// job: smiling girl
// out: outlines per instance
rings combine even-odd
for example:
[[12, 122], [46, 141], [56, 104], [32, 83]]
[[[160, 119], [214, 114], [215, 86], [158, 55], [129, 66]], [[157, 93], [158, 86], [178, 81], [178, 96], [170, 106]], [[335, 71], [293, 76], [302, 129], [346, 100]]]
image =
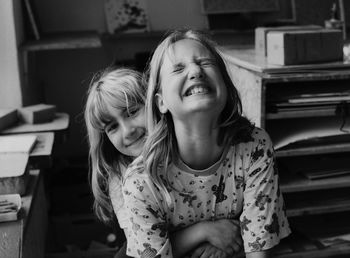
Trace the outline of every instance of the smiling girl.
[[[169, 241], [172, 233], [205, 220], [215, 221], [219, 219], [239, 219], [246, 257], [267, 257], [271, 249], [290, 233], [282, 196], [279, 190], [277, 170], [274, 161], [274, 151], [269, 137], [263, 129], [255, 127], [242, 115], [241, 103], [236, 89], [230, 79], [223, 59], [212, 41], [199, 32], [189, 30], [172, 32], [156, 49], [150, 63], [146, 107], [148, 136], [142, 155], [134, 161], [127, 171], [123, 191], [127, 210], [130, 217], [131, 227], [128, 239], [128, 255], [135, 257], [173, 257], [174, 242]], [[182, 249], [183, 254], [190, 254], [194, 257], [217, 257], [215, 251], [203, 244], [201, 252], [187, 253], [191, 250]]]
[[[128, 239], [131, 232], [129, 217], [125, 209], [125, 202], [120, 188], [125, 175], [125, 170], [132, 160], [141, 153], [146, 136], [144, 105], [145, 95], [145, 84], [141, 74], [133, 70], [125, 68], [116, 68], [112, 67], [96, 74], [90, 85], [85, 110], [85, 120], [89, 139], [90, 177], [91, 186], [94, 197], [94, 210], [97, 216], [101, 221], [111, 224], [115, 216]], [[204, 221], [180, 231], [172, 235], [172, 240], [174, 244], [174, 251], [180, 253], [182, 248], [196, 250], [197, 245], [204, 242], [209, 242], [212, 249], [222, 250], [221, 252], [233, 253], [241, 248], [241, 240], [238, 223], [233, 220], [224, 219], [217, 221]], [[125, 248], [120, 250], [116, 257], [126, 257]]]

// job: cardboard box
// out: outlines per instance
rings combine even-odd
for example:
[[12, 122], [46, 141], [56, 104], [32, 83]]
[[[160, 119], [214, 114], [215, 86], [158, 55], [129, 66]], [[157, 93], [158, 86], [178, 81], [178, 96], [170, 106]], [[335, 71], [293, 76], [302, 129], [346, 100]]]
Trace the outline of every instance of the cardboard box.
[[0, 130], [2, 130], [7, 128], [17, 123], [18, 119], [17, 109], [0, 109]]
[[267, 34], [267, 63], [277, 65], [293, 65], [315, 63], [324, 62], [339, 61], [343, 61], [343, 46], [342, 33], [340, 30], [322, 29], [323, 30], [297, 31], [272, 31]]
[[57, 107], [53, 105], [43, 104], [39, 104], [35, 105], [29, 106], [19, 109], [19, 115], [22, 121], [26, 123], [34, 124], [50, 122], [54, 119], [56, 108]]
[[303, 26], [290, 26], [270, 27], [259, 27], [255, 29], [255, 45], [256, 55], [263, 56], [267, 56], [267, 35], [269, 32], [276, 31], [292, 31], [299, 30], [297, 31], [307, 30], [319, 30], [324, 28], [318, 25], [305, 25]]

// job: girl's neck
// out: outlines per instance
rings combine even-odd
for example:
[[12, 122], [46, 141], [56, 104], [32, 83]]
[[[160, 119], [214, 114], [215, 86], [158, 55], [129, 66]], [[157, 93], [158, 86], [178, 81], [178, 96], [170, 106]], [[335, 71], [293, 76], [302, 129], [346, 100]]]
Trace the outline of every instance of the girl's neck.
[[206, 169], [212, 165], [219, 160], [224, 150], [224, 146], [218, 146], [218, 138], [219, 128], [212, 128], [215, 126], [205, 126], [201, 125], [195, 126], [191, 126], [175, 125], [175, 129], [179, 154], [182, 161], [188, 166], [193, 169], [200, 170]]

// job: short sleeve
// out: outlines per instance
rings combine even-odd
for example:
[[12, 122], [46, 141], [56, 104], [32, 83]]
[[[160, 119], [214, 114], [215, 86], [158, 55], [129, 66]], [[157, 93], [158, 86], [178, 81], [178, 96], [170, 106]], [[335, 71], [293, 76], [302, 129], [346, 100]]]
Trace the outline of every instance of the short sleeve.
[[279, 178], [275, 160], [274, 152], [271, 140], [267, 133], [263, 129], [257, 128], [253, 130], [253, 140], [249, 148], [245, 148], [246, 153], [241, 157], [244, 158], [245, 170], [245, 187], [243, 195], [244, 200], [243, 207], [243, 211], [240, 217], [241, 225], [242, 237], [244, 241], [244, 248], [246, 253], [260, 251], [270, 249], [279, 243], [281, 239], [290, 234], [290, 230], [285, 211], [283, 198], [279, 188]]
[[145, 175], [134, 173], [133, 176], [127, 177], [123, 184], [123, 194], [125, 202], [125, 208], [128, 214], [130, 221], [130, 233], [127, 237], [127, 255], [134, 257], [145, 257], [149, 258], [154, 257], [172, 257], [172, 251], [167, 226], [166, 212], [163, 206], [161, 195], [157, 188], [149, 178]]

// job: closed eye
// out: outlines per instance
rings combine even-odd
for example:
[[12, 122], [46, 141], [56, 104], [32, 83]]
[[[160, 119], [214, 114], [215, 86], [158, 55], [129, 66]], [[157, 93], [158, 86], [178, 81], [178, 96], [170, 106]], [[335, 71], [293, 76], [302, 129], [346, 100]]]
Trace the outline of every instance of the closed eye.
[[135, 108], [128, 109], [125, 113], [125, 117], [133, 117], [137, 115], [138, 115], [138, 114], [141, 109], [140, 107], [133, 107]]
[[118, 123], [112, 122], [108, 124], [107, 125], [105, 128], [105, 132], [108, 133], [112, 132], [112, 131], [117, 129], [118, 127]]
[[212, 59], [203, 59], [201, 60], [200, 61], [200, 65], [205, 66], [215, 65], [215, 61]]
[[173, 67], [173, 71], [172, 69], [173, 73], [175, 73], [180, 72], [184, 70], [184, 65], [180, 64], [175, 65]]

